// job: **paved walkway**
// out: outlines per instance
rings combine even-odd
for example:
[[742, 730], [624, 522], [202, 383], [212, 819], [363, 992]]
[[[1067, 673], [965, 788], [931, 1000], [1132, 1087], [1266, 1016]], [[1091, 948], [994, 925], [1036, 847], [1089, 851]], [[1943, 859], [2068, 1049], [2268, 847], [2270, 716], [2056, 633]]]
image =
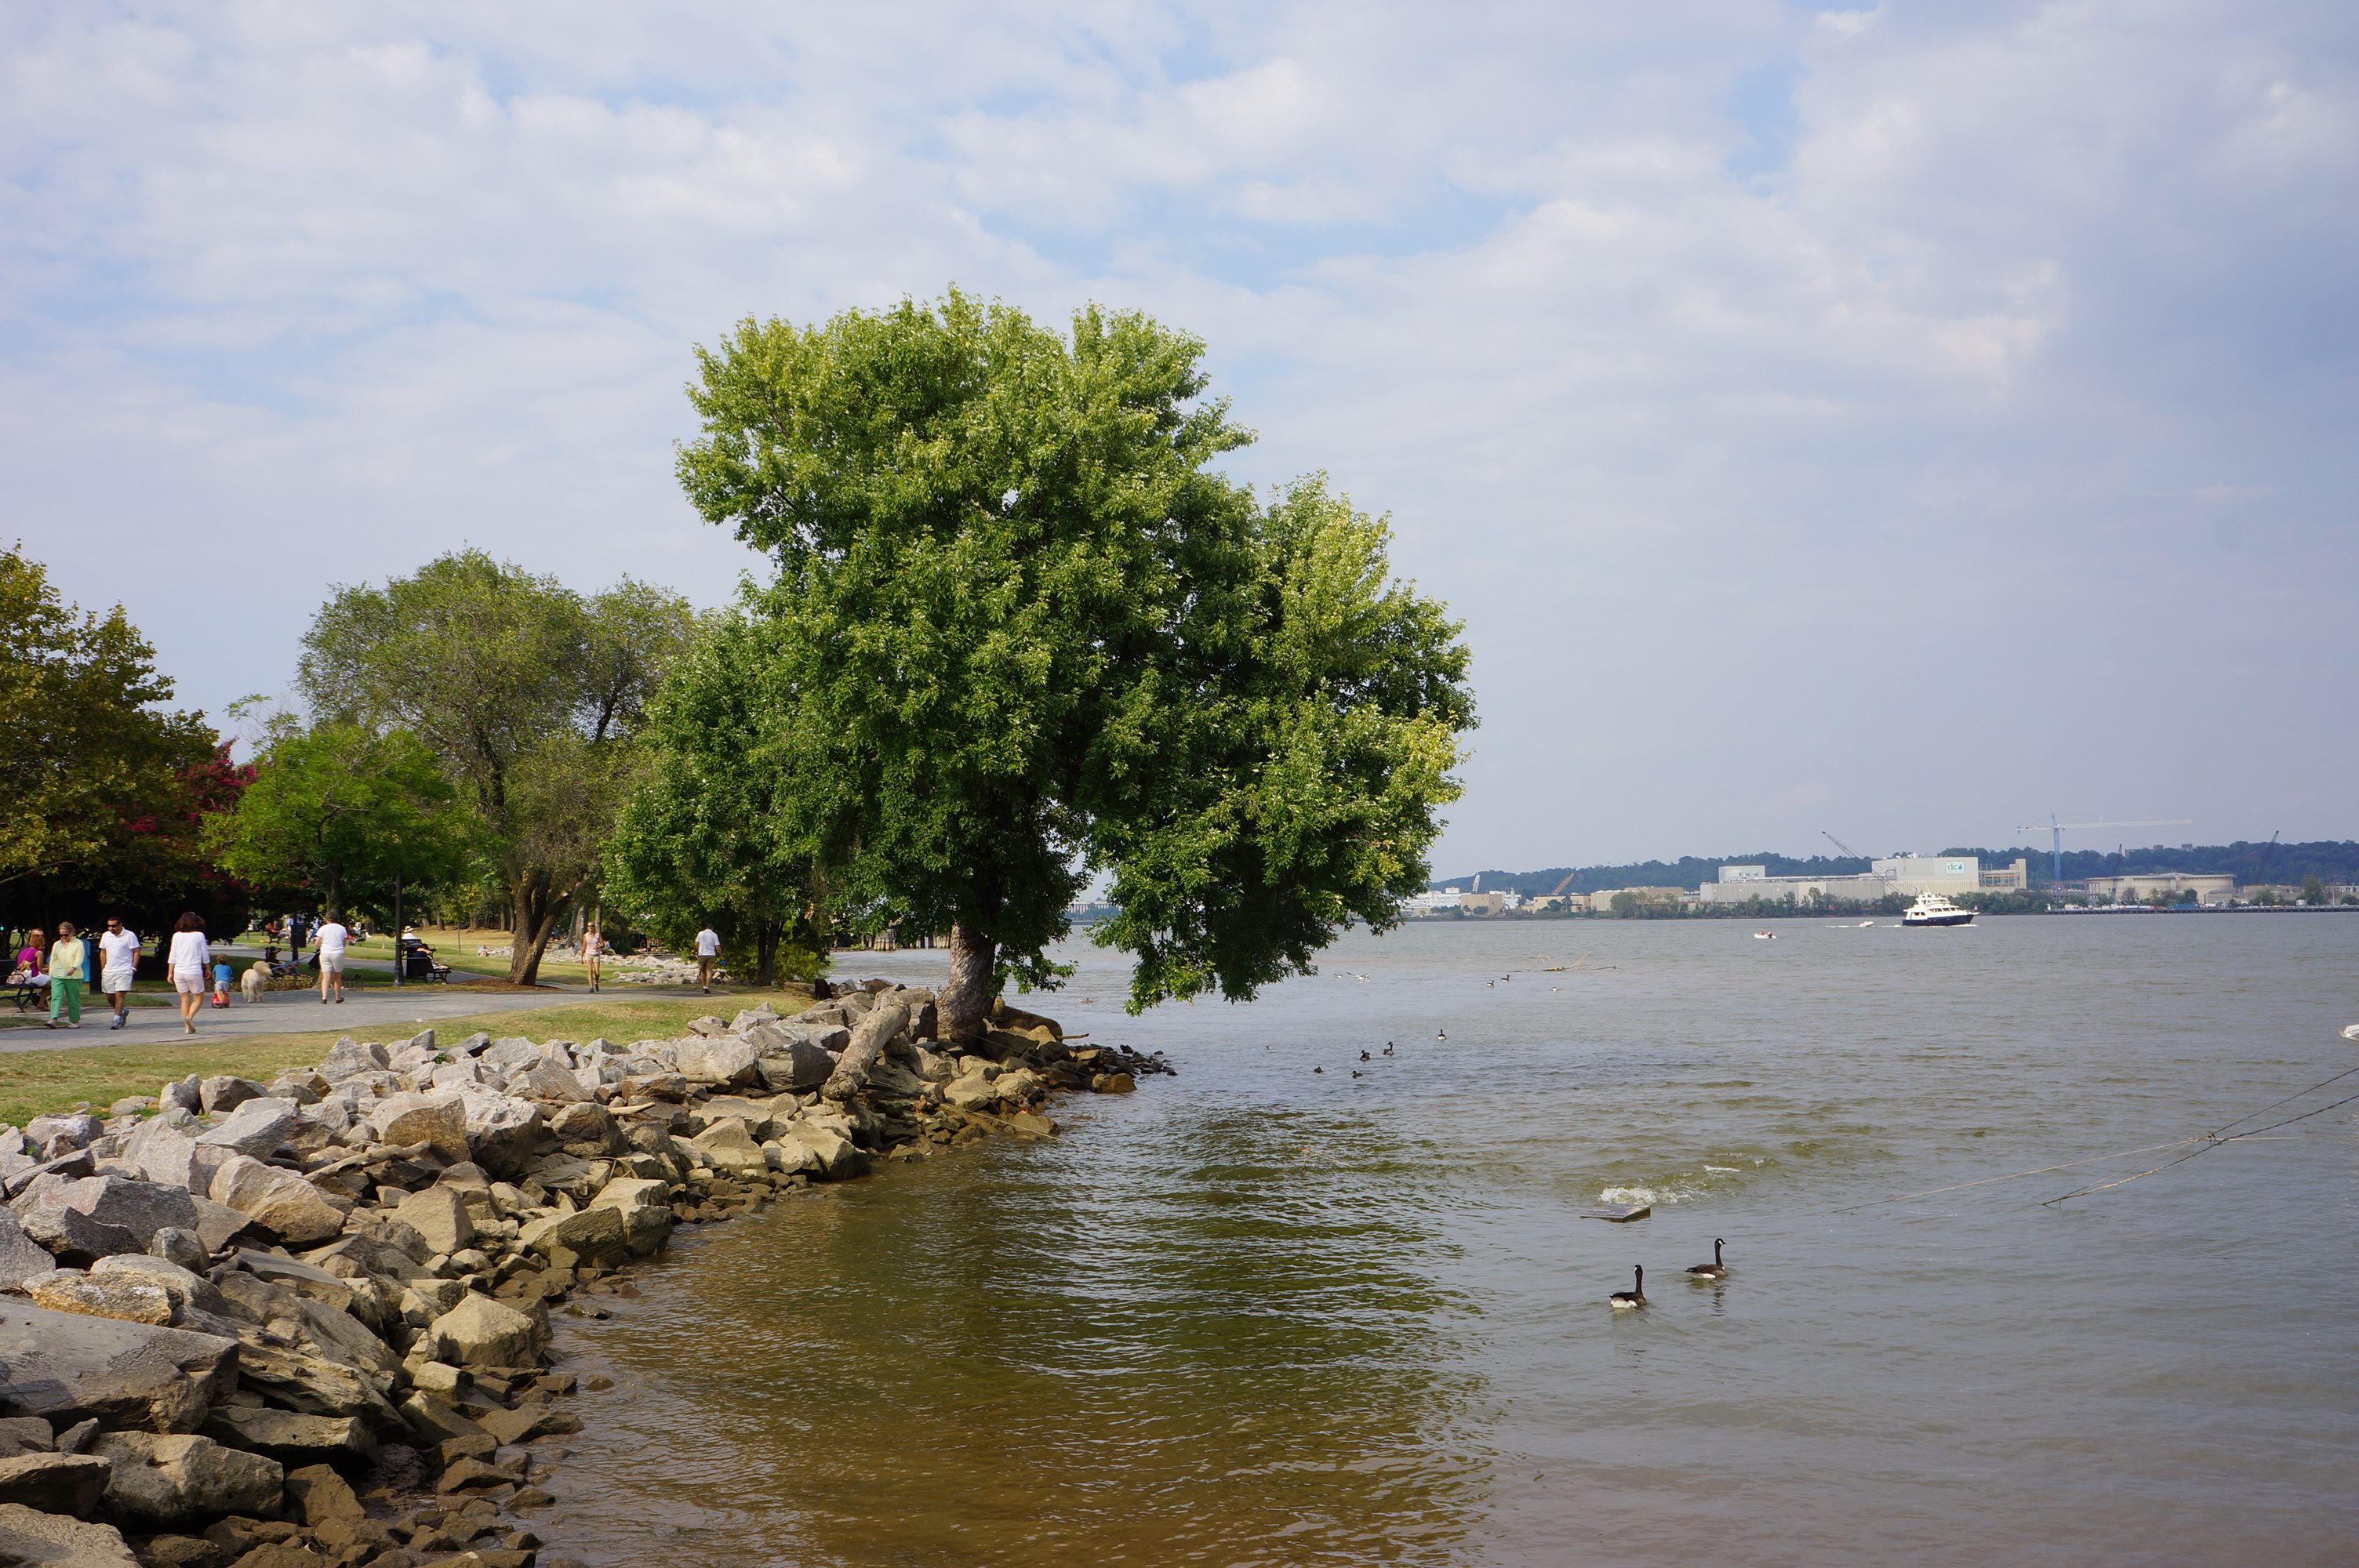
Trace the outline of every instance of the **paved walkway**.
[[[266, 992], [262, 1002], [249, 1004], [234, 987], [230, 1010], [201, 1009], [192, 1044], [245, 1036], [333, 1030], [380, 1042], [403, 1039], [440, 1020], [484, 1013], [581, 1004], [592, 996], [585, 985], [532, 991], [448, 987], [420, 982], [401, 987], [350, 990], [344, 1002], [322, 1004], [314, 990]], [[104, 998], [86, 998], [81, 1030], [0, 1029], [0, 1053], [164, 1043], [184, 1039], [175, 1007], [133, 1007], [127, 1027], [114, 1032]], [[610, 987], [598, 993], [598, 1000], [673, 1000], [698, 995], [691, 988]], [[733, 1012], [741, 1003], [716, 994], [714, 1006]], [[389, 961], [369, 966], [389, 971]]]

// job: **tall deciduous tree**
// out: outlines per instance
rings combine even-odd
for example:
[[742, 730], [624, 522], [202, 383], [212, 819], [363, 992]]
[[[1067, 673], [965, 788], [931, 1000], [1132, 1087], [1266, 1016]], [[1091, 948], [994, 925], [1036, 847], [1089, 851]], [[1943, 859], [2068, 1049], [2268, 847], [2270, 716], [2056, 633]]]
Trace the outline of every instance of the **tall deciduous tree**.
[[701, 925], [711, 920], [732, 971], [766, 987], [783, 978], [815, 979], [826, 972], [823, 936], [817, 925], [823, 878], [810, 846], [795, 833], [787, 798], [799, 760], [783, 749], [760, 629], [741, 613], [716, 619], [649, 705], [640, 732], [649, 760], [636, 791], [621, 814], [606, 851], [605, 893], [610, 903], [668, 946], [682, 951]]
[[178, 824], [199, 800], [215, 756], [215, 737], [201, 713], [158, 711], [174, 687], [156, 667], [154, 651], [130, 625], [119, 605], [103, 616], [68, 607], [49, 581], [45, 568], [16, 547], [0, 551], [0, 887], [38, 881], [53, 891], [110, 889], [127, 881], [144, 885], [156, 880], [159, 823]]
[[784, 830], [853, 888], [951, 935], [951, 975], [941, 1001], [948, 1033], [972, 1038], [1003, 978], [1054, 984], [1047, 946], [1068, 930], [1063, 910], [1093, 875], [1106, 874], [1124, 914], [1096, 935], [1137, 955], [1131, 1006], [1215, 989], [1238, 998], [1298, 971], [1346, 924], [1394, 925], [1401, 898], [1420, 889], [1462, 733], [1473, 724], [1464, 652], [1442, 608], [1388, 580], [1384, 529], [1310, 480], [1266, 506], [1205, 465], [1251, 439], [1205, 392], [1201, 342], [1134, 313], [1078, 312], [1067, 338], [954, 291], [937, 305], [842, 314], [821, 328], [749, 320], [709, 351], [690, 391], [704, 429], [679, 460], [683, 487], [703, 515], [777, 559], [777, 583], [756, 596], [783, 769], [777, 811]]
[[570, 906], [596, 874], [604, 837], [627, 787], [635, 752], [626, 744], [641, 709], [686, 638], [693, 618], [684, 600], [629, 580], [586, 600], [558, 582], [470, 550], [440, 557], [410, 578], [338, 590], [306, 636], [299, 679], [315, 715], [326, 720], [408, 729], [425, 744], [478, 815], [517, 920], [509, 979], [531, 984], [548, 942]]
[[329, 725], [306, 733], [288, 729], [274, 738], [233, 810], [208, 821], [204, 839], [225, 871], [258, 887], [300, 886], [321, 898], [331, 919], [340, 919], [353, 902], [379, 907], [397, 878], [410, 883], [444, 881], [462, 874], [468, 861], [472, 820], [425, 745], [404, 730], [375, 733], [356, 725]]

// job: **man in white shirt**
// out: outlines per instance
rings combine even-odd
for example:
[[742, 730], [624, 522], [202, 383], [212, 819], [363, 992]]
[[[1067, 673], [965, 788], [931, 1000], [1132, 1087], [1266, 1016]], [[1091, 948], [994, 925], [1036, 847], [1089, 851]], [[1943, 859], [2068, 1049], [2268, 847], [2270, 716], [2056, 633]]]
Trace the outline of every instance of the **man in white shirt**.
[[340, 1005], [343, 1000], [342, 973], [349, 930], [343, 925], [332, 919], [318, 926], [314, 934], [320, 970], [321, 1000], [324, 1006], [331, 999], [331, 988], [333, 992], [332, 1000]]
[[697, 933], [696, 946], [701, 986], [705, 994], [709, 994], [711, 982], [716, 967], [720, 949], [720, 939], [716, 931], [708, 926]]
[[101, 958], [101, 988], [116, 1014], [110, 1030], [121, 1030], [127, 1025], [127, 995], [132, 989], [141, 946], [138, 935], [125, 928], [119, 918], [110, 917], [98, 941]]

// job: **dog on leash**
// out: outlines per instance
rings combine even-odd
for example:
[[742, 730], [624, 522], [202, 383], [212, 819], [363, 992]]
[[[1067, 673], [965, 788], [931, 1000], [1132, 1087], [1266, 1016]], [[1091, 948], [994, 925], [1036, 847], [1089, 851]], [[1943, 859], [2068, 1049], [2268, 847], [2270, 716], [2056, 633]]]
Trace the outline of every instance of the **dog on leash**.
[[266, 989], [266, 983], [270, 975], [267, 962], [257, 960], [241, 976], [240, 986], [247, 1003], [257, 1002]]

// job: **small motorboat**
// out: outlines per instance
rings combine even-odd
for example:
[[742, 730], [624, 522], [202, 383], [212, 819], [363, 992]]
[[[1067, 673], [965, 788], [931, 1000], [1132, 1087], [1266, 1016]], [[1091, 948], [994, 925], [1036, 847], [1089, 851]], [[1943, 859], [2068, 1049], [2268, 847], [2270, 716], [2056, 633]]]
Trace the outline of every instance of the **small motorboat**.
[[1775, 933], [1764, 930], [1753, 933], [1754, 939], [1775, 940]]

